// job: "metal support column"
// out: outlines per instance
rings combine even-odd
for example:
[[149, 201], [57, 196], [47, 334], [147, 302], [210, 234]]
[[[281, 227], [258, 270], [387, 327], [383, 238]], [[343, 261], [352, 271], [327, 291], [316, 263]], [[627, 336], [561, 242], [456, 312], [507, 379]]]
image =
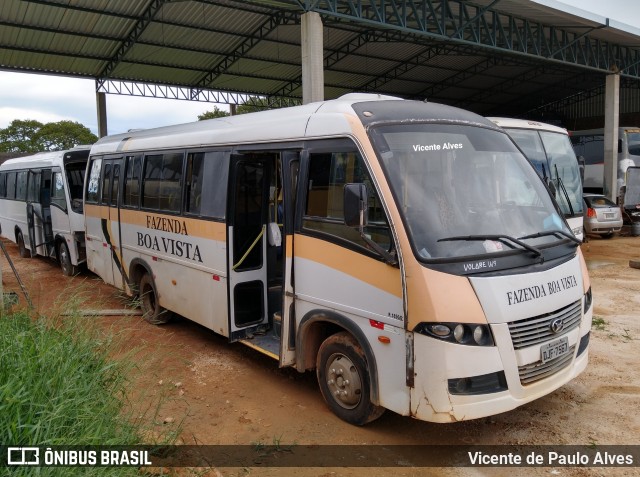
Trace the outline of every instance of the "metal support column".
[[606, 77], [605, 94], [605, 116], [604, 139], [604, 189], [603, 193], [613, 201], [617, 203], [619, 193], [617, 160], [618, 148], [619, 103], [620, 85], [620, 76], [617, 72]]
[[98, 136], [101, 137], [107, 136], [107, 118], [106, 101], [106, 97], [105, 93], [101, 92], [96, 92], [96, 105], [97, 109], [98, 131]]
[[321, 18], [319, 14], [315, 12], [308, 12], [302, 15], [301, 22], [301, 38], [302, 80], [303, 104], [324, 100], [323, 48], [323, 26]]

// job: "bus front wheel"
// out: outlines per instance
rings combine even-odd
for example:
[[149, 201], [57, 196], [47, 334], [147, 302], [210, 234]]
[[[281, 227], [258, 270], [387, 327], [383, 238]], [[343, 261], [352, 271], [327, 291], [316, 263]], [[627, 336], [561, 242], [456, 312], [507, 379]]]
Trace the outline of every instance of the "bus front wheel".
[[316, 366], [317, 377], [320, 389], [327, 404], [336, 415], [345, 421], [357, 425], [364, 425], [380, 417], [384, 413], [384, 408], [373, 404], [370, 399], [370, 382], [369, 371], [363, 350], [354, 338], [348, 332], [341, 332], [330, 336], [321, 345], [318, 352]]
[[23, 235], [21, 231], [18, 231], [17, 234], [16, 238], [16, 242], [18, 246], [20, 257], [24, 258], [28, 258], [30, 257], [30, 253], [27, 249], [25, 244]]
[[73, 265], [71, 259], [68, 247], [65, 242], [60, 241], [58, 247], [58, 256], [63, 274], [63, 275], [68, 276], [73, 276], [77, 274], [79, 270], [77, 266]]
[[158, 302], [158, 298], [154, 282], [150, 274], [146, 273], [141, 277], [138, 287], [140, 299], [140, 303], [144, 319], [148, 322], [152, 324], [158, 325], [167, 323], [172, 317], [171, 312], [160, 306]]

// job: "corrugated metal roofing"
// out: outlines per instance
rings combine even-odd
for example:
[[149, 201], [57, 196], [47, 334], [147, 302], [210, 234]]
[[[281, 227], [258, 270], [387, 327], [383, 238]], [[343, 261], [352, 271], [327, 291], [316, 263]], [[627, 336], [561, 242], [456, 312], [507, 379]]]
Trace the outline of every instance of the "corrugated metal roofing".
[[[321, 0], [307, 3], [322, 16], [325, 63], [325, 97], [330, 98], [351, 91], [369, 91], [460, 105], [484, 115], [517, 115], [602, 86], [609, 67], [622, 67], [625, 89], [637, 89], [640, 84], [640, 30], [551, 0], [473, 0], [415, 0], [357, 1]], [[203, 0], [181, 1], [149, 0], [0, 0], [0, 69], [40, 72], [114, 80], [265, 95], [301, 98], [300, 16], [304, 13], [297, 0]], [[568, 105], [563, 109], [571, 113], [584, 109]], [[384, 19], [379, 5], [385, 5]], [[546, 36], [541, 44], [535, 39]]]

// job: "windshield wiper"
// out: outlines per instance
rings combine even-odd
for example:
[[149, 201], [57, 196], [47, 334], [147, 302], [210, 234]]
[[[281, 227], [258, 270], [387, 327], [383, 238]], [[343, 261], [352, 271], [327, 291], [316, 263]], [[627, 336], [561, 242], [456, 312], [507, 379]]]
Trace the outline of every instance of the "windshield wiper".
[[561, 191], [562, 192], [567, 203], [570, 211], [571, 216], [575, 215], [575, 213], [572, 204], [565, 186], [563, 181], [558, 172], [557, 164], [555, 164], [556, 180]]
[[542, 257], [542, 252], [538, 249], [525, 243], [520, 240], [510, 236], [506, 235], [470, 235], [468, 236], [457, 236], [445, 238], [437, 240], [437, 242], [450, 241], [479, 241], [490, 240], [499, 241], [509, 245], [507, 242], [508, 241], [512, 242], [529, 251], [535, 254], [536, 257]]
[[553, 235], [557, 237], [560, 236], [568, 239], [572, 241], [578, 245], [580, 245], [582, 242], [573, 235], [563, 231], [557, 230], [547, 231], [539, 232], [525, 236], [519, 237], [519, 240], [523, 240], [527, 239]]

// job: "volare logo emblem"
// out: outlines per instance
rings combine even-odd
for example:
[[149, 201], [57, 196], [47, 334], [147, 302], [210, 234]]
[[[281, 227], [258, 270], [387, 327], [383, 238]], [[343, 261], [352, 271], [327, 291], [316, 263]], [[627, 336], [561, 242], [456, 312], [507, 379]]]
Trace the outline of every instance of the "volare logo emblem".
[[550, 330], [555, 334], [556, 334], [563, 330], [564, 326], [563, 320], [561, 318], [557, 318], [553, 320], [552, 320], [549, 325]]

